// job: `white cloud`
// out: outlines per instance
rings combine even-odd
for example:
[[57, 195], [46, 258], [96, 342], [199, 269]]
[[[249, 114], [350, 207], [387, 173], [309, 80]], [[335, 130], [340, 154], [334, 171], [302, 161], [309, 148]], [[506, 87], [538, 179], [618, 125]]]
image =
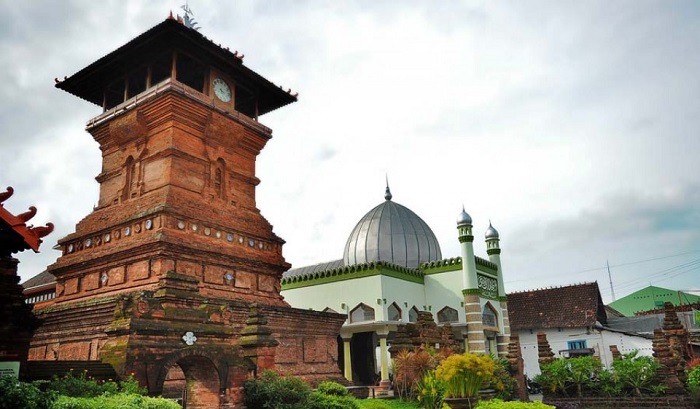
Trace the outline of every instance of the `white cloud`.
[[[696, 214], [693, 210], [693, 187], [700, 184], [696, 163], [699, 141], [698, 100], [700, 57], [694, 52], [700, 33], [697, 4], [681, 2], [670, 8], [659, 2], [441, 2], [437, 4], [418, 2], [235, 2], [190, 1], [204, 36], [246, 54], [245, 64], [274, 82], [301, 93], [299, 102], [260, 118], [275, 133], [258, 160], [258, 205], [286, 243], [285, 256], [295, 267], [340, 257], [348, 234], [364, 213], [383, 200], [384, 176], [388, 174], [395, 200], [415, 211], [433, 228], [441, 242], [444, 257], [458, 255], [454, 220], [463, 203], [475, 221], [476, 234], [483, 234], [490, 217], [501, 234], [509, 290], [595, 279], [607, 283], [607, 273], [568, 274], [604, 266], [606, 258], [620, 263], [698, 250]], [[43, 253], [59, 238], [70, 232], [96, 201], [100, 156], [83, 124], [100, 109], [53, 88], [53, 77], [71, 74], [164, 19], [169, 10], [181, 13], [179, 1], [156, 4], [133, 1], [91, 2], [72, 1], [59, 6], [50, 2], [7, 5], [11, 23], [0, 29], [1, 73], [10, 85], [0, 92], [0, 182], [18, 187], [10, 206], [38, 205], [40, 217], [60, 222], [61, 229], [47, 238]], [[641, 264], [632, 272], [619, 267], [620, 283], [651, 276], [672, 265]], [[24, 279], [40, 271], [36, 255], [21, 254]], [[673, 284], [690, 287], [691, 273], [675, 277]], [[685, 209], [688, 219], [665, 217]], [[483, 244], [477, 239], [477, 250], [484, 254]]]

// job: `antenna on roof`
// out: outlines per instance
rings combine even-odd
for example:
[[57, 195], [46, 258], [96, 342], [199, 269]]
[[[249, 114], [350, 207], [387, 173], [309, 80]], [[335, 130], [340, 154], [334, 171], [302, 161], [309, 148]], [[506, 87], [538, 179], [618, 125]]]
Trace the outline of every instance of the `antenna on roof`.
[[182, 6], [181, 7], [184, 12], [184, 25], [189, 28], [193, 29], [197, 32], [200, 28], [201, 27], [197, 27], [197, 23], [194, 19], [193, 17], [193, 13], [187, 2]]
[[607, 269], [608, 273], [610, 286], [613, 303], [616, 300], [611, 275], [609, 264], [609, 262], [610, 261], [606, 260]]

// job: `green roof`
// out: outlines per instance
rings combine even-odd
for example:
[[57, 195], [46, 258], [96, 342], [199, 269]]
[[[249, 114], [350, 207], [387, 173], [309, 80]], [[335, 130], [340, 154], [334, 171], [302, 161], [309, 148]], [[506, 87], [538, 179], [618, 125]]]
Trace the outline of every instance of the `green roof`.
[[676, 306], [700, 302], [700, 296], [680, 291], [654, 286], [649, 286], [619, 299], [609, 305], [626, 316], [633, 316], [638, 312], [648, 311], [658, 309], [663, 307], [664, 302], [670, 302]]

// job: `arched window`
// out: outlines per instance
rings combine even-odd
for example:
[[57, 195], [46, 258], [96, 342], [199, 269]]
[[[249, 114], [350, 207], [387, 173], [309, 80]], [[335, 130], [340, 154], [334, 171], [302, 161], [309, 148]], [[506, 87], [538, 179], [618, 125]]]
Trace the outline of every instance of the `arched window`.
[[454, 322], [458, 322], [458, 314], [457, 310], [449, 307], [445, 307], [437, 313], [438, 322], [441, 323]]
[[351, 311], [350, 322], [374, 321], [375, 317], [375, 313], [374, 309], [370, 307], [365, 304], [361, 303], [355, 308]]
[[402, 317], [402, 312], [401, 310], [396, 303], [393, 303], [388, 306], [387, 310], [388, 314], [388, 320], [391, 321], [400, 321]]
[[216, 162], [216, 168], [214, 174], [214, 187], [216, 194], [217, 198], [225, 198], [225, 178], [226, 166], [225, 162], [222, 158], [218, 158]]
[[488, 303], [483, 307], [482, 314], [482, 322], [484, 326], [498, 328], [498, 322], [497, 318], [498, 316], [494, 308]]
[[409, 322], [417, 322], [418, 316], [418, 310], [414, 305], [409, 311]]
[[128, 200], [131, 196], [133, 188], [134, 179], [135, 173], [135, 162], [132, 156], [129, 156], [126, 161], [125, 166], [125, 183], [122, 192], [122, 200]]

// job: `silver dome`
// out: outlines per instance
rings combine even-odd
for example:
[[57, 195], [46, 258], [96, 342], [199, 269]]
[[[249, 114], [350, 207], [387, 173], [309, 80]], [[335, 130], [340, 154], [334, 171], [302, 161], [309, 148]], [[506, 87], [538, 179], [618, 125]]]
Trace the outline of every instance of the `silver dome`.
[[472, 224], [472, 220], [469, 214], [465, 211], [464, 206], [463, 208], [457, 219], [457, 225], [467, 224], [471, 225]]
[[499, 234], [497, 230], [492, 226], [490, 220], [489, 222], [489, 226], [485, 233], [485, 238], [488, 239], [497, 239], [499, 238]]
[[428, 225], [412, 211], [404, 206], [391, 201], [391, 194], [388, 188], [385, 195], [386, 201], [369, 211], [357, 224], [347, 240], [343, 257], [345, 266], [379, 261], [383, 261], [409, 268], [418, 268], [420, 264], [424, 262], [443, 259], [437, 239]]

